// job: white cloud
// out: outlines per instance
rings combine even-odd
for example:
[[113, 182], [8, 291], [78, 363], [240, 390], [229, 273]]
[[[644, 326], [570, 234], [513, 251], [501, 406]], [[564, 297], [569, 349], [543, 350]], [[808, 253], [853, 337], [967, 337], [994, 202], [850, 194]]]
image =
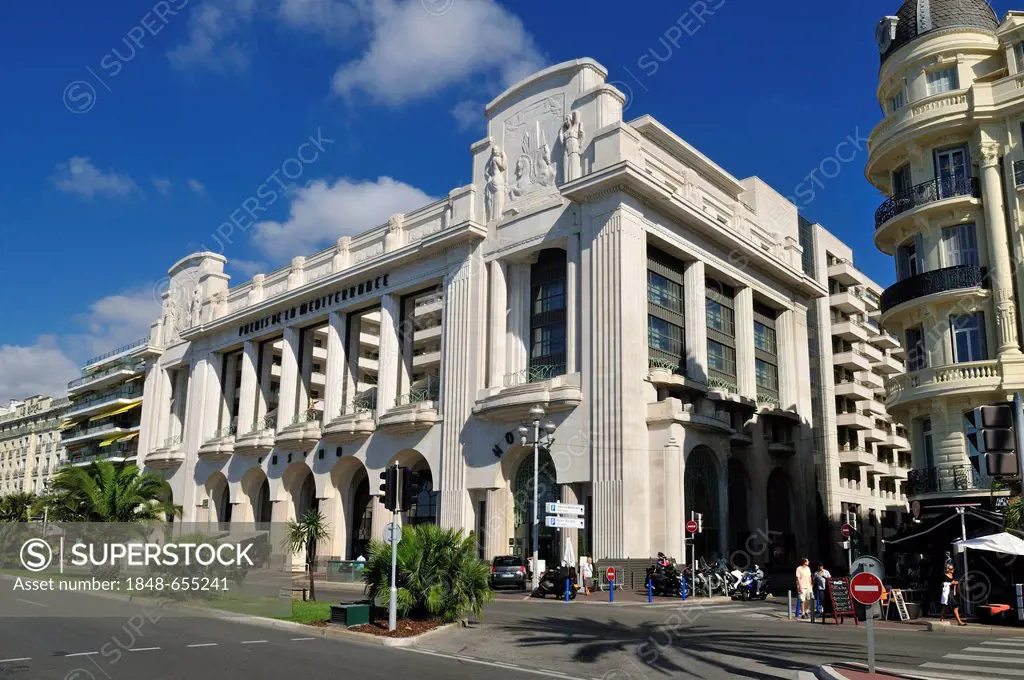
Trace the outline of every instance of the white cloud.
[[104, 172], [94, 166], [88, 157], [72, 157], [65, 163], [58, 163], [52, 180], [55, 186], [61, 191], [91, 198], [96, 195], [123, 196], [138, 188], [135, 182], [129, 176], [112, 172]]
[[519, 18], [493, 0], [456, 0], [448, 12], [437, 14], [426, 11], [420, 0], [379, 0], [374, 7], [370, 45], [361, 57], [343, 65], [333, 77], [334, 92], [349, 95], [364, 92], [375, 100], [394, 105], [434, 93], [441, 88], [465, 81], [474, 76], [499, 77], [504, 85], [509, 85], [541, 67], [544, 60]]
[[450, 111], [456, 122], [460, 131], [469, 130], [478, 127], [484, 127], [485, 118], [484, 115], [484, 105], [479, 102], [469, 100], [458, 102]]
[[256, 10], [256, 0], [210, 0], [194, 10], [189, 19], [187, 41], [170, 50], [167, 55], [172, 65], [178, 69], [203, 68], [219, 73], [223, 73], [246, 70], [249, 63], [249, 49], [242, 41], [244, 30], [253, 20]]
[[198, 180], [192, 178], [186, 179], [186, 184], [190, 190], [199, 195], [206, 195], [206, 188], [204, 184]]
[[329, 37], [335, 37], [348, 31], [360, 23], [368, 12], [367, 0], [280, 0], [278, 15], [285, 23], [293, 27], [321, 33]]
[[150, 179], [153, 185], [161, 195], [166, 196], [170, 193], [172, 186], [172, 181], [168, 179], [154, 176]]
[[227, 267], [241, 276], [245, 278], [250, 278], [254, 275], [261, 272], [265, 272], [270, 269], [265, 262], [257, 260], [249, 260], [237, 258], [228, 259]]
[[36, 394], [64, 395], [68, 381], [80, 375], [80, 366], [90, 358], [148, 336], [150, 324], [158, 318], [160, 310], [153, 287], [146, 286], [101, 298], [90, 305], [87, 312], [72, 319], [70, 324], [78, 329], [60, 337], [49, 335], [40, 336], [32, 345], [0, 345], [0, 404], [12, 398], [22, 398]]
[[294, 194], [288, 219], [282, 223], [271, 221], [256, 224], [253, 236], [255, 244], [273, 261], [285, 261], [298, 254], [304, 254], [326, 245], [345, 235], [354, 235], [386, 222], [392, 214], [407, 212], [435, 200], [419, 189], [388, 177], [381, 177], [374, 181], [353, 181], [343, 178], [331, 185], [322, 180], [314, 181]]

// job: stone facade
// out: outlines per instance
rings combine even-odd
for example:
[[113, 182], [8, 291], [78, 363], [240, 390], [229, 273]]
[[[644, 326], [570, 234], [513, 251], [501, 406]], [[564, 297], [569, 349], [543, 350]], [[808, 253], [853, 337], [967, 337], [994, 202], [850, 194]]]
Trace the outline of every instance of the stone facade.
[[60, 430], [62, 417], [68, 406], [68, 399], [54, 399], [48, 396], [34, 396], [22, 401], [11, 402], [9, 406], [0, 412], [0, 496], [18, 493], [42, 493], [46, 484], [65, 459]]

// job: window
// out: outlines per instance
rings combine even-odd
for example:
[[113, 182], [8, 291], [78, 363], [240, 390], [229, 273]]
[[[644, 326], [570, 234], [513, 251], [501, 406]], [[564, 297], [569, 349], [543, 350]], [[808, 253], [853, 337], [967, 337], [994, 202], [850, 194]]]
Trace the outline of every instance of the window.
[[930, 468], [935, 467], [934, 462], [933, 436], [932, 429], [932, 423], [930, 418], [925, 418], [920, 421], [921, 441], [921, 445], [925, 460], [925, 467]]
[[898, 280], [903, 280], [918, 275], [921, 271], [921, 264], [918, 257], [918, 248], [917, 237], [915, 239], [898, 247], [896, 256], [897, 272], [897, 276]]
[[955, 66], [948, 68], [932, 71], [927, 74], [927, 94], [930, 96], [954, 90], [959, 89], [957, 70]]
[[900, 196], [906, 194], [912, 188], [911, 177], [911, 168], [909, 162], [895, 170], [892, 174], [893, 196]]
[[969, 314], [962, 314], [949, 317], [953, 339], [954, 363], [960, 363], [987, 360], [987, 351], [984, 320], [983, 312]]
[[652, 304], [669, 310], [679, 314], [683, 314], [682, 286], [655, 272], [648, 270], [648, 301]]
[[969, 163], [969, 156], [966, 147], [958, 147], [954, 148], [935, 151], [935, 160], [936, 176], [938, 180], [938, 198], [944, 198], [968, 193], [970, 176]]
[[312, 362], [311, 370], [314, 372], [322, 372], [322, 366], [320, 362]]
[[533, 329], [531, 354], [531, 358], [540, 358], [555, 355], [561, 355], [564, 362], [565, 344], [565, 327], [557, 325], [548, 325]]
[[924, 339], [923, 330], [921, 326], [906, 329], [904, 348], [906, 352], [906, 368], [907, 372], [920, 370], [927, 367], [927, 354]]
[[890, 113], [894, 113], [905, 105], [905, 90], [901, 88], [897, 94], [889, 99], [889, 109]]
[[708, 340], [708, 364], [709, 368], [729, 376], [735, 377], [736, 373], [735, 356], [735, 349], [712, 340]]
[[734, 336], [734, 311], [716, 300], [707, 299], [706, 304], [706, 319], [707, 327], [718, 331], [731, 337]]
[[776, 354], [776, 335], [775, 330], [760, 322], [754, 321], [754, 340], [755, 348], [772, 354]]
[[756, 374], [756, 383], [758, 388], [765, 389], [774, 392], [778, 392], [778, 371], [777, 366], [759, 358], [755, 360]]
[[546, 367], [546, 378], [564, 374], [566, 359], [566, 251], [558, 249], [545, 249], [539, 254], [537, 262], [531, 266], [530, 278], [531, 282], [530, 335], [531, 340], [530, 357], [530, 367]]
[[970, 265], [975, 266], [979, 265], [977, 246], [975, 224], [962, 224], [942, 229], [942, 240], [946, 266]]
[[533, 309], [532, 313], [535, 315], [558, 310], [564, 310], [566, 306], [565, 289], [565, 281], [554, 281], [534, 287], [533, 295], [534, 299]]
[[648, 320], [649, 348], [670, 354], [675, 357], [681, 358], [683, 353], [683, 329], [665, 320], [649, 314]]
[[1017, 70], [1018, 73], [1024, 71], [1024, 42], [1019, 42], [1014, 45], [1014, 52], [1016, 56]]

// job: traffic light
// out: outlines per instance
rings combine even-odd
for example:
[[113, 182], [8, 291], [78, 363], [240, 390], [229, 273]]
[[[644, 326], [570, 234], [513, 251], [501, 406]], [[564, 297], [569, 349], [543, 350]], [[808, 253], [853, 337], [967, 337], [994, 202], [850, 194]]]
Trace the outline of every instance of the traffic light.
[[385, 508], [392, 511], [397, 510], [397, 498], [399, 479], [399, 468], [396, 466], [389, 466], [385, 471], [380, 473], [381, 483], [380, 490], [383, 497], [383, 503]]
[[407, 511], [411, 508], [421, 489], [421, 481], [420, 474], [407, 468], [401, 468], [401, 481], [402, 491], [400, 500], [401, 510]]
[[698, 526], [698, 533], [703, 533], [703, 524], [702, 513], [697, 513], [696, 515], [696, 519]]
[[977, 407], [966, 416], [976, 430], [967, 435], [971, 443], [985, 462], [986, 470], [978, 471], [993, 476], [1017, 475], [1018, 469], [1015, 448], [1014, 415], [1013, 407], [1008, 403]]

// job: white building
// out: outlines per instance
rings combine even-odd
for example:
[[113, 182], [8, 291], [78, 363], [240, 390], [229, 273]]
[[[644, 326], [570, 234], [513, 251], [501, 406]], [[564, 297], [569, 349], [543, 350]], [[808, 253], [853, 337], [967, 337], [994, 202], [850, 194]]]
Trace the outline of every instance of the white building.
[[887, 408], [910, 425], [914, 457], [908, 492], [915, 511], [958, 503], [991, 505], [1008, 491], [994, 491], [987, 467], [967, 438], [972, 426], [965, 417], [976, 406], [1005, 401], [1024, 386], [1024, 358], [1020, 346], [1020, 304], [1015, 292], [1023, 283], [1021, 226], [1024, 222], [1020, 189], [1024, 186], [1024, 12], [1010, 12], [1001, 23], [985, 0], [906, 0], [894, 15], [882, 19], [877, 29], [881, 59], [877, 97], [885, 116], [870, 135], [866, 176], [886, 197], [875, 213], [875, 243], [882, 252], [895, 256], [898, 281], [881, 295], [881, 323], [900, 338], [906, 349], [907, 373], [887, 382]]
[[66, 398], [54, 399], [48, 396], [34, 396], [23, 400], [11, 401], [9, 407], [0, 416], [0, 497], [16, 493], [43, 493], [46, 484], [65, 459], [60, 430], [61, 420], [69, 404]]
[[739, 181], [648, 115], [628, 123], [622, 120], [623, 97], [591, 59], [551, 66], [510, 88], [486, 107], [487, 136], [472, 146], [472, 183], [452, 190], [446, 199], [389, 219], [388, 223], [229, 289], [223, 255], [196, 252], [171, 266], [163, 314], [152, 328], [142, 416], [140, 461], [169, 478], [187, 521], [283, 521], [316, 504], [335, 528], [328, 554], [353, 559], [389, 519], [378, 502], [379, 473], [394, 460], [431, 475], [405, 522], [431, 521], [478, 532], [481, 556], [528, 551], [531, 542], [532, 458], [516, 431], [536, 403], [557, 426], [555, 445], [542, 455], [540, 501], [559, 499], [585, 505], [585, 530], [540, 530], [542, 558], [559, 558], [565, 541], [576, 542], [575, 553], [604, 558], [649, 557], [660, 550], [681, 557], [684, 521], [692, 509], [703, 513], [705, 532], [697, 539], [698, 555], [740, 548], [751, 532], [766, 530], [776, 544], [771, 557], [785, 564], [815, 549], [815, 457], [807, 311], [813, 300], [828, 300], [827, 277], [804, 272], [796, 208], [756, 177]]

